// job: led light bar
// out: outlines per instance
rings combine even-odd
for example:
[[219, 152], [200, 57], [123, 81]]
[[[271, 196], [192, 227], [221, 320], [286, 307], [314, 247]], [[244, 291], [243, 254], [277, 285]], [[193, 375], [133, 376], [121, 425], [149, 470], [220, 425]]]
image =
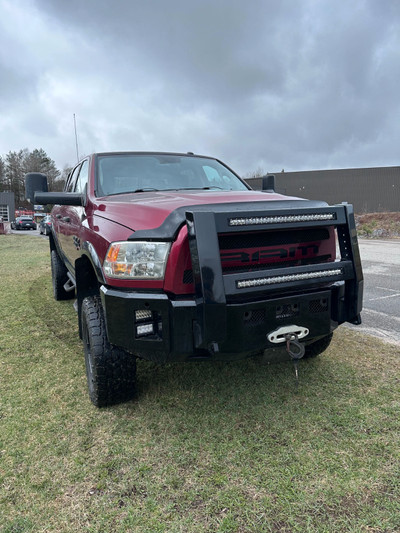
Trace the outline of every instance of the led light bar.
[[297, 281], [312, 279], [315, 279], [333, 276], [337, 276], [343, 273], [343, 269], [332, 269], [322, 271], [310, 272], [295, 274], [258, 278], [237, 281], [237, 289], [256, 287], [267, 285]]
[[249, 225], [272, 224], [278, 223], [299, 222], [317, 221], [332, 220], [336, 219], [336, 213], [323, 213], [319, 214], [315, 213], [315, 214], [294, 215], [272, 216], [237, 218], [233, 218], [229, 219], [229, 226], [245, 226]]

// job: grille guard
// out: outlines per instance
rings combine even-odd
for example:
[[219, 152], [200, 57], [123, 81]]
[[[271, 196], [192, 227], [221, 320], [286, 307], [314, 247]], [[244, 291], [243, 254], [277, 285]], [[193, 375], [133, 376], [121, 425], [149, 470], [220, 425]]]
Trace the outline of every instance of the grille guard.
[[[266, 296], [281, 289], [294, 292], [318, 287], [322, 284], [344, 282], [345, 286], [344, 297], [345, 321], [359, 324], [362, 305], [363, 277], [355, 224], [353, 206], [349, 204], [322, 207], [318, 206], [284, 209], [263, 209], [253, 204], [250, 212], [237, 209], [227, 212], [227, 204], [220, 212], [217, 208], [213, 211], [187, 208], [185, 213], [195, 288], [197, 319], [194, 326], [195, 348], [214, 349], [227, 337], [226, 305], [228, 300], [234, 300], [237, 296], [249, 295], [253, 297]], [[259, 270], [255, 272], [241, 273], [222, 273], [218, 237], [218, 233], [224, 233], [265, 230], [315, 227], [317, 226], [335, 226], [337, 233], [341, 256], [340, 261], [313, 265]], [[239, 220], [241, 224], [231, 223], [232, 220]]]

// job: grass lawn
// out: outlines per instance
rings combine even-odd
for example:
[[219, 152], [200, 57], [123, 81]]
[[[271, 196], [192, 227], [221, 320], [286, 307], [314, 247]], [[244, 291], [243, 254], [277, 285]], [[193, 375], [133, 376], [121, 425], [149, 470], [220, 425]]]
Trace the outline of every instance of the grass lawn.
[[1, 300], [0, 337], [0, 532], [135, 532], [139, 533], [257, 532], [334, 532], [373, 533], [400, 532], [400, 348], [340, 327], [330, 347], [322, 357], [299, 363], [300, 385], [296, 391], [292, 363], [264, 364], [261, 358], [226, 364], [195, 363], [160, 366], [140, 361], [138, 367], [139, 399], [108, 409], [97, 410], [88, 400], [82, 347], [78, 337], [77, 319], [71, 303], [53, 301], [47, 239], [31, 236], [0, 236], [0, 288]]

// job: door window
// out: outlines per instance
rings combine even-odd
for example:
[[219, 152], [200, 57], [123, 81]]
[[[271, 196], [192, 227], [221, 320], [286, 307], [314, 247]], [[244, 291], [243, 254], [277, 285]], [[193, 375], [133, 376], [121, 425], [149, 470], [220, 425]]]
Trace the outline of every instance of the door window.
[[75, 188], [76, 182], [79, 172], [81, 165], [80, 163], [73, 171], [70, 175], [67, 181], [66, 185], [65, 192], [73, 192]]
[[85, 191], [85, 187], [88, 181], [88, 171], [89, 167], [88, 160], [86, 160], [82, 163], [78, 178], [76, 181], [75, 188], [75, 192], [83, 193]]

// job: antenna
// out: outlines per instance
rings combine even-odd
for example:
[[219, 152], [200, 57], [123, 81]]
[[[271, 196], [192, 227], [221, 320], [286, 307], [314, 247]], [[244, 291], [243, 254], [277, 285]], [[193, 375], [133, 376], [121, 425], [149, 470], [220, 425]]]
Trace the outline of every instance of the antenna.
[[78, 142], [77, 135], [76, 120], [75, 113], [73, 114], [74, 124], [75, 138], [76, 148], [77, 162], [79, 162]]

